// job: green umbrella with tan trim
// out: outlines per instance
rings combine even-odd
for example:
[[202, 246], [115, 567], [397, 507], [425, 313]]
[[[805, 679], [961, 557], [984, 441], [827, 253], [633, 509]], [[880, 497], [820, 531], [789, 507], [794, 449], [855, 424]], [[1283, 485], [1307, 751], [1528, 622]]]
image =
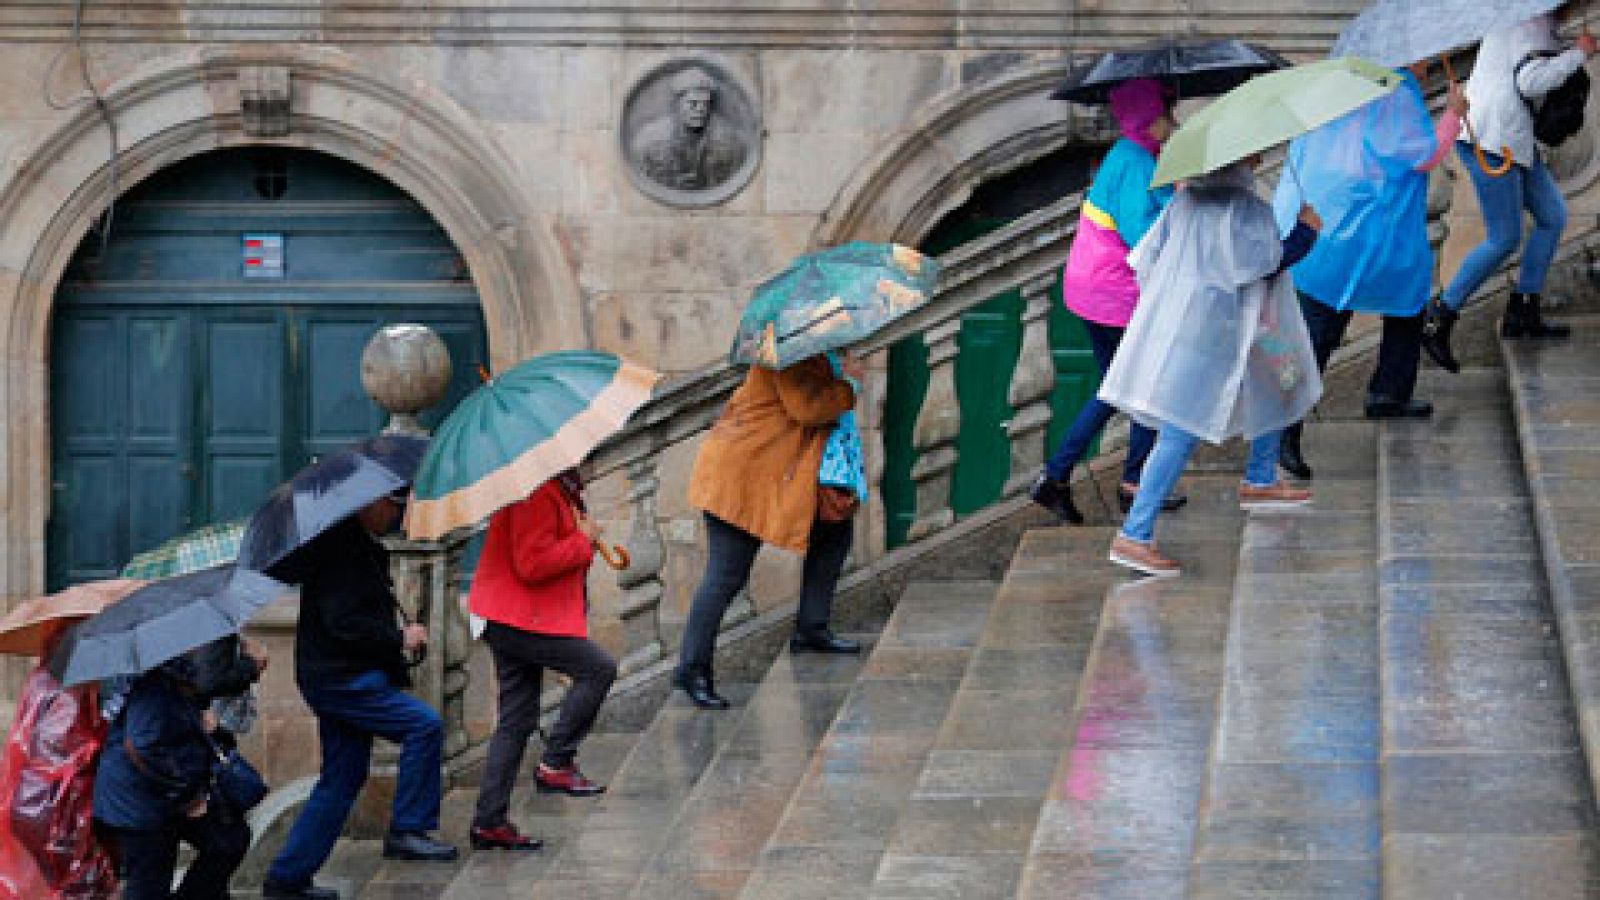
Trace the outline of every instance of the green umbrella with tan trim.
[[632, 413], [648, 400], [660, 374], [606, 353], [593, 351], [559, 351], [536, 356], [487, 381], [465, 399], [437, 428], [415, 479], [406, 517], [406, 532], [413, 539], [434, 539], [456, 528], [475, 525], [503, 507], [522, 500], [549, 479], [581, 463], [598, 444], [623, 426]]

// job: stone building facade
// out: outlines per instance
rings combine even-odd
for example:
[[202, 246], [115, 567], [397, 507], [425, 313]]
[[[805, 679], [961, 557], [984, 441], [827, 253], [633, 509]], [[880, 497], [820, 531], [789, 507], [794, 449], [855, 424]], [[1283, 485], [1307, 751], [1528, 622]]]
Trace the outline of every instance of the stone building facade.
[[[8, 604], [44, 589], [51, 508], [52, 325], [63, 272], [114, 196], [189, 158], [228, 148], [291, 146], [337, 157], [388, 181], [428, 212], [458, 250], [480, 302], [493, 367], [560, 347], [599, 347], [675, 374], [698, 371], [723, 360], [745, 292], [756, 281], [806, 249], [851, 238], [916, 243], [984, 182], [1070, 145], [1095, 125], [1090, 114], [1047, 99], [1074, 57], [1167, 35], [1228, 35], [1259, 41], [1296, 58], [1320, 55], [1361, 0], [1307, 3], [1255, 0], [915, 0], [886, 3], [795, 0], [683, 3], [660, 0], [575, 4], [430, 0], [402, 3], [80, 0], [0, 7], [0, 410], [0, 590]], [[659, 505], [667, 547], [665, 606], [681, 617], [701, 564], [699, 523], [682, 496], [695, 446], [690, 441], [662, 459]], [[758, 567], [752, 595], [785, 591], [798, 566], [775, 555]], [[596, 487], [599, 510], [618, 507], [626, 486], [615, 478]], [[857, 558], [882, 554], [881, 529], [860, 529]], [[862, 417], [871, 430], [883, 389], [881, 367]], [[595, 578], [603, 637], [610, 587]]]

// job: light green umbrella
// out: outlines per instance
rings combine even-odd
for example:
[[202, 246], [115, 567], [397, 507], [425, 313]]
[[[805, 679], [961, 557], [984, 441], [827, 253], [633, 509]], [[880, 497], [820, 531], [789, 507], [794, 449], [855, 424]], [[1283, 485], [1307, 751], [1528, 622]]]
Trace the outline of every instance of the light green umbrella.
[[121, 570], [120, 577], [151, 580], [187, 574], [237, 560], [246, 523], [241, 520], [209, 525], [171, 539], [155, 548], [135, 556]]
[[1223, 96], [1187, 120], [1164, 144], [1151, 185], [1157, 187], [1217, 170], [1327, 124], [1395, 90], [1401, 82], [1400, 74], [1358, 58], [1345, 57], [1302, 65], [1257, 76]]

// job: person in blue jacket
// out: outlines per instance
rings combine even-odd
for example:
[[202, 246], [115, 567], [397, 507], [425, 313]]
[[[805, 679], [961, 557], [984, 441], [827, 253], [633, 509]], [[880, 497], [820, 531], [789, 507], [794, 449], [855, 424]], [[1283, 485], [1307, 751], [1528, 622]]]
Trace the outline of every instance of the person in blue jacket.
[[[1062, 276], [1062, 294], [1065, 307], [1082, 321], [1101, 376], [1108, 370], [1139, 299], [1139, 284], [1126, 259], [1173, 196], [1172, 187], [1150, 188], [1161, 146], [1175, 128], [1169, 92], [1154, 79], [1136, 79], [1117, 86], [1109, 94], [1110, 110], [1122, 133], [1104, 158], [1083, 201], [1078, 227]], [[1095, 397], [1087, 399], [1029, 491], [1033, 500], [1069, 523], [1084, 521], [1070, 494], [1071, 472], [1117, 410]], [[1144, 463], [1155, 441], [1155, 431], [1137, 422], [1130, 423], [1128, 446], [1118, 496], [1124, 513], [1131, 507]], [[1164, 500], [1163, 508], [1171, 511], [1183, 505], [1186, 497], [1175, 492]]]
[[[1434, 258], [1427, 234], [1427, 174], [1449, 153], [1468, 105], [1460, 87], [1452, 87], [1444, 114], [1434, 124], [1419, 85], [1428, 68], [1425, 61], [1400, 72], [1403, 81], [1395, 92], [1293, 142], [1276, 192], [1275, 207], [1280, 229], [1289, 230], [1303, 202], [1313, 205], [1323, 217], [1324, 228], [1309, 254], [1291, 270], [1319, 369], [1325, 369], [1356, 311], [1382, 315], [1383, 327], [1376, 368], [1368, 384], [1365, 413], [1368, 418], [1428, 417], [1433, 407], [1413, 397], [1422, 347], [1423, 312], [1432, 284]], [[1313, 477], [1301, 448], [1302, 421], [1286, 428], [1279, 452], [1279, 466], [1299, 479]]]
[[[227, 900], [229, 881], [249, 849], [250, 829], [243, 817], [217, 808], [208, 793], [214, 756], [213, 742], [222, 747], [231, 742], [207, 708], [212, 698], [243, 691], [265, 666], [265, 655], [244, 656], [241, 668], [225, 675], [221, 681], [196, 667], [197, 651], [173, 660], [138, 677], [109, 729], [99, 761], [94, 785], [93, 814], [97, 827], [116, 848], [125, 900]], [[176, 893], [171, 887], [180, 842], [190, 843], [198, 852]]]

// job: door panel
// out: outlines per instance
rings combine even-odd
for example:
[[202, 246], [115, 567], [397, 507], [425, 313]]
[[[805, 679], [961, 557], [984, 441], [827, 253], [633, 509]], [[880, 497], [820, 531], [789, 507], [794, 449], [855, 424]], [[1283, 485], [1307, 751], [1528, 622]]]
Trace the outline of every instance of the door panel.
[[237, 321], [231, 316], [206, 319], [204, 384], [207, 397], [200, 440], [203, 471], [208, 472], [206, 498], [199, 515], [200, 523], [218, 522], [248, 514], [280, 480], [285, 467], [284, 439], [287, 338], [282, 313], [265, 315], [252, 321]]
[[308, 350], [302, 359], [304, 377], [296, 380], [305, 392], [305, 427], [303, 443], [307, 458], [323, 455], [356, 440], [370, 436], [382, 428], [384, 421], [381, 411], [367, 395], [361, 383], [360, 360], [364, 347], [382, 323], [374, 317], [355, 320], [329, 320], [314, 311], [305, 311], [306, 320], [299, 323], [300, 345]]

